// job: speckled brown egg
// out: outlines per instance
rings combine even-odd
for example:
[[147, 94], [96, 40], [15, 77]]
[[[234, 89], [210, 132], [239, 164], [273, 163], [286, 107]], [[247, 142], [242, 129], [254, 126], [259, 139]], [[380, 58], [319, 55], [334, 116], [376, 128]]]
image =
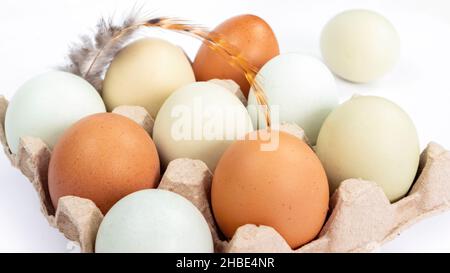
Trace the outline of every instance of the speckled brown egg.
[[[259, 69], [267, 62], [279, 54], [279, 46], [275, 35], [269, 24], [259, 17], [254, 15], [241, 15], [232, 18], [224, 22], [212, 31], [220, 34], [227, 42], [236, 47], [245, 58], [254, 66]], [[204, 43], [199, 50], [193, 64], [194, 71], [197, 81], [207, 81], [213, 79], [231, 79], [238, 83], [247, 98], [250, 86], [242, 72], [237, 68], [229, 64], [225, 58], [218, 53], [213, 51]]]
[[139, 190], [157, 187], [160, 175], [160, 164], [156, 148], [152, 140], [145, 130], [132, 120], [116, 114], [104, 113], [90, 116], [81, 120], [66, 131], [54, 148], [49, 165], [48, 180], [50, 195], [55, 208], [60, 197], [71, 195], [91, 199], [104, 214], [119, 200], [129, 194]]
[[292, 248], [296, 248], [307, 243], [315, 238], [321, 229], [327, 215], [329, 196], [329, 192], [326, 174], [318, 158], [309, 146], [299, 139], [287, 133], [272, 131], [271, 136], [275, 149], [267, 149], [271, 146], [261, 137], [255, 140], [248, 138], [236, 142], [229, 147], [220, 160], [215, 171], [212, 187], [212, 207], [217, 223], [224, 234], [230, 239], [240, 226], [250, 224], [270, 226], [280, 233]]

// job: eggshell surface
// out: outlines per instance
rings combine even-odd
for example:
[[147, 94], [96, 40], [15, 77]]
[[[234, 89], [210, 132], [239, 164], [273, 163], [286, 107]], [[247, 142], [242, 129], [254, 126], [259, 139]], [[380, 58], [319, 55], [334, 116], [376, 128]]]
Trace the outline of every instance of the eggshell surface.
[[103, 91], [102, 95], [108, 109], [110, 111], [119, 106], [126, 105], [145, 107], [148, 112], [155, 118], [162, 104], [170, 95], [174, 91], [178, 88], [184, 85], [195, 81], [195, 77], [190, 62], [182, 49], [166, 41], [152, 38], [146, 38], [135, 42], [122, 49], [114, 59], [107, 71], [103, 85]]
[[105, 106], [99, 94], [88, 82], [81, 78], [69, 73], [58, 71], [51, 71], [40, 75], [28, 81], [22, 86], [18, 90], [10, 102], [6, 113], [5, 122], [5, 126], [6, 136], [9, 147], [13, 153], [17, 153], [20, 140], [21, 137], [34, 137], [39, 138], [52, 148], [66, 129], [82, 118], [97, 113], [106, 112]]
[[90, 116], [83, 119], [67, 130], [55, 147], [49, 165], [48, 180], [50, 195], [55, 208], [60, 197], [67, 196], [75, 196], [90, 199], [105, 213], [119, 200], [130, 193], [140, 190], [156, 187], [159, 180], [160, 165], [156, 148], [152, 140], [145, 130], [132, 120], [116, 114], [104, 113]]
[[[279, 55], [267, 63], [258, 73], [257, 78], [267, 98], [271, 110], [272, 122], [273, 125], [283, 122], [293, 122], [303, 128], [311, 144], [315, 144], [319, 130], [328, 114], [338, 105], [338, 97], [335, 80], [333, 76], [326, 66], [317, 59], [309, 56], [295, 53]], [[257, 109], [258, 104], [253, 89], [251, 89], [249, 97], [248, 109], [253, 121], [254, 127], [265, 128], [266, 121], [264, 114], [264, 109]]]
[[417, 133], [413, 123], [407, 114], [396, 104], [383, 98], [371, 96], [360, 96], [347, 101], [330, 114], [326, 120], [320, 132], [317, 143], [316, 151], [326, 170], [329, 180], [331, 193], [346, 179], [353, 178], [360, 178], [378, 183], [383, 189], [390, 201], [395, 201], [403, 197], [408, 191], [412, 184], [418, 169], [420, 149]]
[[385, 18], [381, 15], [375, 12], [367, 10], [349, 10], [339, 14], [329, 21], [322, 31], [321, 38], [321, 49], [323, 58], [332, 71], [339, 76], [349, 81], [360, 83], [366, 83], [380, 78], [394, 66], [398, 59], [400, 54], [400, 39], [398, 34], [392, 24]]
[[136, 253], [140, 252], [149, 253], [213, 253], [213, 242], [209, 227], [203, 216], [193, 204], [180, 195], [165, 190], [144, 190], [129, 195], [118, 202], [106, 215], [100, 226], [97, 236], [95, 249], [97, 253]]
[[321, 229], [327, 215], [329, 196], [327, 178], [324, 170], [318, 158], [307, 144], [294, 136], [287, 133], [276, 131], [271, 131], [271, 137], [279, 139], [279, 144], [277, 148], [271, 151], [261, 151], [262, 144], [266, 142], [260, 138], [253, 140], [249, 139], [236, 141], [226, 150], [215, 171], [212, 186], [211, 202], [215, 218], [221, 230], [228, 238], [232, 237], [238, 227], [249, 224], [270, 226], [280, 233], [292, 248], [296, 248], [314, 239]]
[[[230, 44], [234, 46], [240, 53], [240, 56], [244, 57], [250, 64], [259, 69], [268, 61], [279, 54], [279, 46], [275, 35], [269, 24], [259, 17], [252, 15], [240, 15], [227, 20], [214, 29], [213, 32], [218, 34]], [[203, 44], [199, 50], [193, 64], [193, 68], [198, 81], [207, 81], [213, 79], [231, 79], [238, 83], [247, 98], [250, 86], [242, 71], [228, 63], [225, 57], [214, 51], [208, 45]]]
[[251, 120], [245, 107], [239, 99], [224, 87], [213, 83], [205, 82], [198, 82], [184, 86], [172, 94], [163, 105], [155, 121], [153, 132], [153, 138], [164, 166], [174, 159], [183, 158], [198, 159], [206, 163], [211, 170], [215, 169], [217, 162], [224, 151], [232, 142], [253, 130]]

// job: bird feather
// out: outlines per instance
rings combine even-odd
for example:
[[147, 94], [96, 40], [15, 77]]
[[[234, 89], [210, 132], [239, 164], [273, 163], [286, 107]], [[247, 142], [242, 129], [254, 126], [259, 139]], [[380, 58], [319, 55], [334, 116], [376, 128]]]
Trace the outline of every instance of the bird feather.
[[95, 36], [86, 35], [82, 36], [79, 42], [70, 48], [69, 57], [70, 63], [63, 69], [69, 72], [79, 75], [89, 82], [101, 93], [105, 72], [118, 52], [130, 41], [137, 30], [141, 28], [158, 28], [178, 32], [198, 39], [202, 41], [214, 51], [221, 55], [228, 63], [241, 71], [253, 88], [256, 99], [259, 104], [265, 107], [266, 123], [270, 128], [270, 111], [266, 97], [264, 92], [256, 77], [258, 69], [251, 64], [241, 53], [237, 48], [229, 43], [221, 34], [209, 31], [203, 27], [182, 19], [169, 17], [164, 17], [146, 18], [137, 12], [132, 12], [118, 25], [114, 24], [112, 19], [101, 19], [97, 25]]

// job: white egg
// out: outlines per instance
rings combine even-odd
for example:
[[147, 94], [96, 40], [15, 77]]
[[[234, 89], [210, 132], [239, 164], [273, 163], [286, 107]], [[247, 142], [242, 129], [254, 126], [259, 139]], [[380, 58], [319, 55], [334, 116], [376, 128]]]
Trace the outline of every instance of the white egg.
[[5, 128], [7, 141], [10, 148], [13, 153], [17, 153], [19, 142], [21, 137], [36, 137], [42, 139], [51, 149], [64, 131], [80, 119], [89, 115], [106, 111], [105, 106], [100, 96], [93, 86], [83, 79], [79, 77], [69, 73], [58, 71], [51, 71], [38, 76], [28, 81], [17, 91], [9, 104], [6, 114], [5, 121]]
[[245, 107], [240, 100], [227, 89], [217, 84], [206, 82], [198, 82], [184, 86], [173, 93], [162, 106], [155, 121], [153, 132], [153, 139], [157, 147], [163, 165], [167, 165], [171, 161], [180, 158], [188, 158], [201, 160], [207, 164], [210, 169], [214, 170], [219, 159], [228, 146], [236, 140], [245, 136], [245, 134], [253, 130], [252, 122]]
[[200, 212], [190, 201], [179, 195], [168, 191], [151, 189], [137, 192], [129, 195], [122, 199], [112, 207], [103, 220], [98, 231], [95, 248], [97, 253], [208, 253], [213, 252], [213, 240], [208, 224]]
[[322, 31], [321, 40], [321, 49], [324, 60], [333, 72], [339, 76], [349, 81], [363, 83], [372, 81], [381, 77], [393, 67], [399, 57], [400, 47], [400, 40], [398, 34], [390, 22], [381, 15], [372, 11], [364, 10], [350, 10], [339, 14], [329, 21]]
[[[315, 144], [319, 130], [326, 117], [338, 104], [338, 97], [335, 80], [332, 74], [324, 64], [317, 59], [309, 56], [293, 53], [277, 56], [262, 67], [257, 76], [267, 98], [271, 110], [272, 124], [278, 124], [282, 122], [293, 122], [303, 128], [311, 144]], [[257, 103], [253, 88], [250, 92], [248, 109], [252, 118], [254, 126], [265, 127], [264, 109], [255, 110]]]

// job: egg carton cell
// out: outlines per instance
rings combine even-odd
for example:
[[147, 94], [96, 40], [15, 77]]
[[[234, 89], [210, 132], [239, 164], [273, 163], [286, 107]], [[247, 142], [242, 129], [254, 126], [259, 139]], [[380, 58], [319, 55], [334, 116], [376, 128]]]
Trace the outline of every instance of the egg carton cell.
[[[282, 236], [271, 227], [248, 224], [240, 227], [229, 241], [224, 240], [214, 220], [210, 203], [210, 196], [212, 173], [202, 161], [187, 159], [177, 159], [170, 163], [161, 180], [159, 188], [180, 194], [192, 202], [199, 210], [208, 222], [214, 241], [216, 252], [236, 253], [249, 252], [370, 252], [396, 237], [398, 233], [424, 218], [450, 209], [450, 152], [435, 143], [430, 143], [422, 153], [417, 178], [407, 196], [394, 203], [390, 203], [383, 191], [376, 183], [359, 179], [350, 179], [343, 182], [330, 200], [330, 214], [318, 237], [311, 242], [293, 251]], [[5, 153], [14, 167], [18, 168], [31, 182], [35, 188], [41, 201], [41, 209], [51, 226], [59, 229], [68, 239], [79, 243], [82, 252], [94, 252], [96, 235], [103, 216], [92, 200], [71, 196], [64, 197], [59, 200], [57, 208], [54, 208], [49, 196], [47, 180], [48, 167], [51, 151], [42, 140], [31, 137], [21, 138], [18, 154], [13, 154], [7, 146], [4, 129], [4, 121], [8, 102], [4, 97], [0, 97], [0, 116], [1, 122], [0, 139]], [[120, 106], [113, 111], [129, 118], [140, 124], [151, 135], [154, 121], [144, 108], [132, 106]], [[283, 124], [280, 129], [306, 141], [303, 130], [295, 124]], [[236, 85], [230, 85], [230, 90], [237, 91]]]

